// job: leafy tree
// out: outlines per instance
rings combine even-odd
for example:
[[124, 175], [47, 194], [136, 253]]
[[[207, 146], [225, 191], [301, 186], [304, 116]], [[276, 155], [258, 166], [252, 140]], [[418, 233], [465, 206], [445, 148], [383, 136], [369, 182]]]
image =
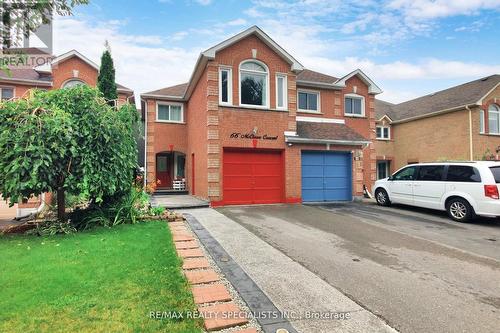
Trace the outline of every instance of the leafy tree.
[[108, 105], [98, 90], [84, 85], [80, 85], [75, 87], [49, 91], [37, 91], [28, 99], [0, 102], [0, 186], [0, 193], [7, 198], [25, 198], [47, 192], [57, 192], [58, 219], [65, 220], [65, 193], [77, 194], [85, 193], [96, 202], [101, 202], [102, 198], [130, 188], [136, 163], [137, 149], [135, 138], [137, 129], [138, 116], [134, 106], [126, 103], [118, 111]]
[[115, 71], [112, 57], [111, 56], [109, 45], [106, 40], [106, 49], [103, 53], [101, 59], [101, 65], [97, 82], [98, 89], [103, 93], [104, 98], [112, 105], [113, 101], [117, 99], [117, 87], [115, 81]]

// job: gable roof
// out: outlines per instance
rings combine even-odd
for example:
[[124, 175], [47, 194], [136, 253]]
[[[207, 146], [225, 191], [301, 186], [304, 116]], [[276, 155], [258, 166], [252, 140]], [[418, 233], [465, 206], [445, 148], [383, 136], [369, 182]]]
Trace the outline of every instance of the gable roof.
[[259, 27], [255, 25], [218, 44], [208, 49], [201, 54], [210, 59], [214, 59], [217, 52], [226, 48], [247, 37], [251, 35], [255, 35], [274, 51], [278, 54], [290, 64], [292, 71], [300, 71], [305, 68], [292, 56], [272, 39], [263, 31]]
[[[10, 75], [4, 71], [0, 71], [0, 81], [2, 81], [14, 84], [23, 84], [39, 86], [52, 86], [53, 77], [52, 76], [52, 67], [72, 57], [77, 57], [93, 68], [98, 72], [100, 68], [97, 64], [92, 61], [76, 50], [72, 50], [56, 57], [54, 57], [42, 52], [41, 54], [48, 56], [48, 60], [45, 64], [31, 68], [9, 68], [10, 72]], [[117, 91], [129, 95], [133, 94], [133, 90], [120, 84], [116, 83], [117, 87]]]
[[[358, 76], [369, 86], [369, 93], [376, 94], [383, 92], [368, 76], [359, 69], [352, 72], [340, 79], [333, 76], [306, 69], [294, 58], [257, 26], [253, 26], [240, 33], [206, 50], [199, 55], [193, 72], [187, 84], [178, 85], [164, 88], [141, 94], [142, 97], [170, 98], [184, 101], [188, 100], [208, 61], [214, 59], [217, 52], [226, 48], [251, 35], [255, 35], [290, 64], [292, 71], [297, 72], [297, 84], [304, 86], [318, 87], [329, 89], [341, 89], [345, 87], [348, 79], [354, 76]], [[184, 90], [182, 93], [180, 86], [184, 86]]]
[[[379, 118], [385, 109], [392, 121], [399, 122], [407, 121], [445, 112], [452, 111], [469, 106], [482, 104], [482, 99], [500, 84], [500, 75], [496, 74], [456, 86], [392, 106], [383, 105], [382, 103], [376, 103], [376, 113]], [[381, 110], [377, 110], [380, 106]]]
[[395, 104], [385, 101], [377, 99], [375, 99], [375, 107], [376, 119], [378, 120], [384, 117], [384, 116], [388, 116], [392, 121], [393, 117], [393, 108]]

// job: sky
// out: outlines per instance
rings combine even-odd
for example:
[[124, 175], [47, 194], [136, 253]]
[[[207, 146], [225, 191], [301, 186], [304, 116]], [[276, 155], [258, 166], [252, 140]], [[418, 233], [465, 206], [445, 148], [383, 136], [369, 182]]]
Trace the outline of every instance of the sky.
[[256, 24], [307, 68], [340, 78], [359, 67], [384, 91], [378, 98], [397, 103], [486, 76], [500, 73], [500, 0], [365, 0], [150, 0], [134, 1], [91, 0], [88, 5], [76, 7], [73, 16], [56, 18], [54, 24], [54, 54], [61, 54], [74, 48], [99, 64], [106, 39], [110, 43], [118, 82], [134, 90], [138, 94], [188, 81], [200, 52]]

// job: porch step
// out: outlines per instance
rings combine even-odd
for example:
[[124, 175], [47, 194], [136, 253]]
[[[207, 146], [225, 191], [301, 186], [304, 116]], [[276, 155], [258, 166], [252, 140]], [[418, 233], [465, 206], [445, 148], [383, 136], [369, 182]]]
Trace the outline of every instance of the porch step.
[[190, 193], [186, 190], [156, 190], [153, 194], [159, 196], [164, 195], [186, 195]]

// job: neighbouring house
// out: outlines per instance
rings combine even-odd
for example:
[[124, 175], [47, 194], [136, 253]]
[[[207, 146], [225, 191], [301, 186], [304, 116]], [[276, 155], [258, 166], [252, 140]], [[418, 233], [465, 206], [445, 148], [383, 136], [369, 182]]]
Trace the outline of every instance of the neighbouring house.
[[451, 160], [460, 161], [490, 159], [500, 160], [500, 75], [493, 75], [463, 84], [398, 104], [393, 104], [379, 100], [375, 101], [377, 115], [375, 148], [377, 157], [377, 179], [385, 178], [401, 167], [411, 163]]
[[191, 194], [208, 200], [214, 205], [349, 200], [363, 195], [363, 184], [370, 188], [375, 179], [376, 155], [372, 142], [375, 138], [375, 95], [381, 93], [380, 88], [359, 69], [339, 78], [305, 69], [300, 63], [260, 29], [254, 26], [216, 45], [200, 54], [189, 82], [145, 93], [141, 97], [146, 120], [146, 178], [148, 183], [157, 185], [157, 189], [185, 189]]
[[[58, 56], [51, 55], [37, 49], [21, 49], [24, 53], [29, 55], [38, 66], [30, 67], [9, 66], [10, 72], [0, 70], [0, 95], [2, 100], [16, 98], [23, 98], [34, 88], [47, 90], [64, 88], [82, 84], [93, 86], [97, 86], [97, 81], [99, 66], [77, 51], [73, 50]], [[49, 201], [50, 194], [48, 194], [22, 202], [15, 205], [17, 209], [17, 216], [23, 216], [34, 212], [41, 206], [43, 201]], [[121, 85], [117, 84], [118, 98], [115, 104], [120, 105], [129, 102], [134, 103], [134, 95], [132, 90]], [[7, 210], [4, 204], [0, 208], [0, 215], [5, 216], [12, 214], [12, 209]]]

